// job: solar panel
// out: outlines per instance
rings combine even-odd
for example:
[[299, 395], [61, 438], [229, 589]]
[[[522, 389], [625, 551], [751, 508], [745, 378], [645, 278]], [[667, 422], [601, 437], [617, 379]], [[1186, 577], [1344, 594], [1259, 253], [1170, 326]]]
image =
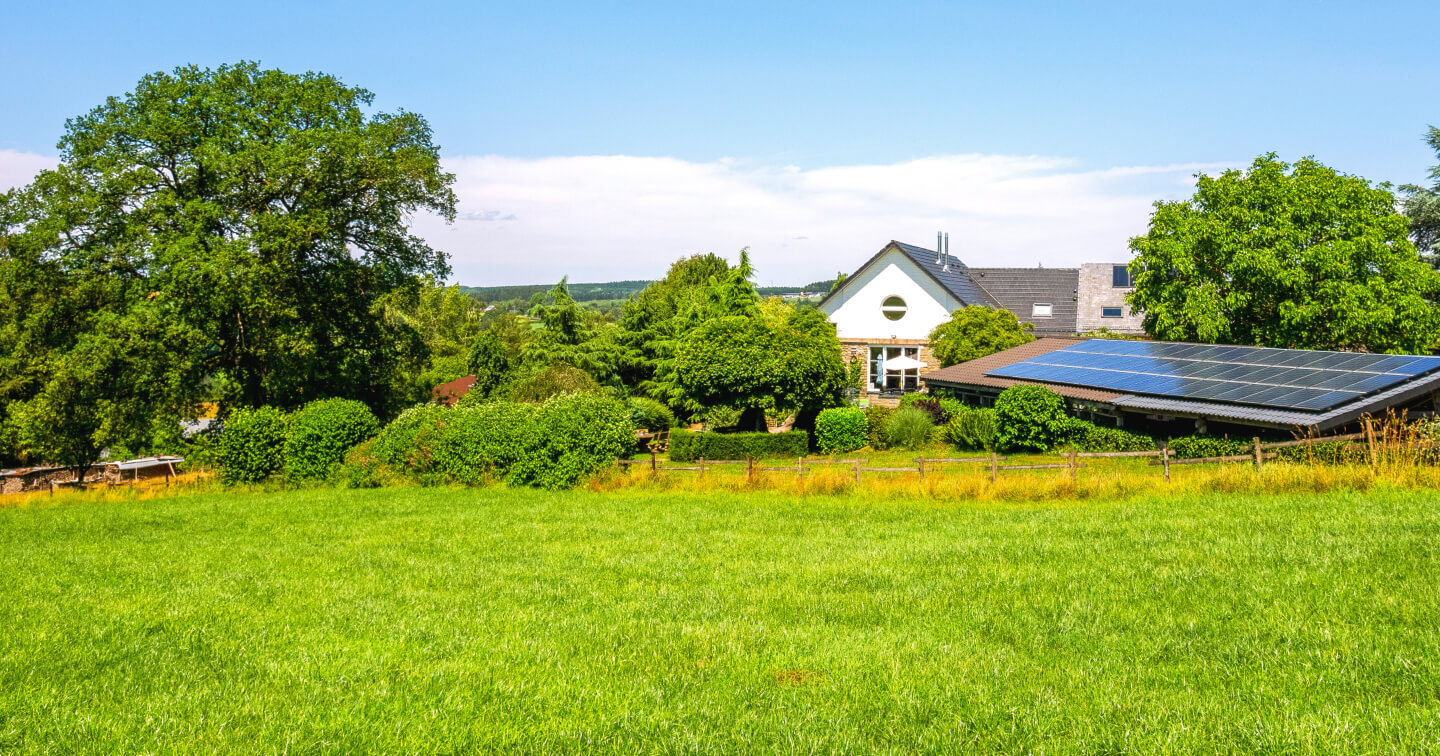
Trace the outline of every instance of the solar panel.
[[1267, 348], [1093, 339], [990, 371], [986, 375], [1174, 398], [1222, 402], [1276, 408], [1322, 411], [1392, 387], [1440, 369], [1440, 357], [1351, 353]]

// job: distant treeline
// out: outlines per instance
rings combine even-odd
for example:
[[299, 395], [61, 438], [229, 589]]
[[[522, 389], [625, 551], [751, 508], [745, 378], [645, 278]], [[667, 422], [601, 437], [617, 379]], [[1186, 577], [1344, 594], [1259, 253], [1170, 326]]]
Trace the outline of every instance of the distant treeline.
[[[591, 301], [625, 299], [656, 282], [645, 280], [622, 281], [595, 283], [570, 283], [568, 287], [571, 297], [578, 301]], [[459, 286], [462, 292], [487, 302], [502, 302], [514, 300], [528, 301], [533, 295], [545, 293], [553, 288], [553, 284], [543, 284], [485, 287]], [[801, 287], [757, 287], [756, 292], [763, 297], [805, 292], [823, 294], [829, 292], [834, 283], [833, 280], [814, 282]]]

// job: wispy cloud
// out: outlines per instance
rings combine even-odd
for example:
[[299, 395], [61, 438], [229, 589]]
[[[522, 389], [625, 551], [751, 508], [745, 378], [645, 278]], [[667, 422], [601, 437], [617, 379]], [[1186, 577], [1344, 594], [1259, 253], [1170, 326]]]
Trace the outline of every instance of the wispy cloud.
[[[1067, 158], [974, 154], [929, 157], [900, 163], [805, 169], [732, 160], [697, 162], [655, 157], [589, 156], [524, 159], [491, 156], [446, 158], [446, 168], [456, 174], [460, 222], [449, 224], [428, 215], [414, 218], [415, 231], [451, 254], [455, 280], [473, 285], [548, 282], [566, 275], [577, 281], [660, 277], [673, 259], [698, 252], [716, 252], [733, 259], [740, 248], [749, 246], [761, 283], [801, 283], [843, 271], [851, 271], [892, 238], [928, 245], [937, 230], [950, 231], [953, 251], [968, 264], [986, 266], [1044, 264], [1049, 267], [1128, 258], [1127, 239], [1144, 232], [1153, 201], [1189, 195], [1195, 172], [1214, 173], [1227, 164], [1182, 164], [1082, 170]], [[54, 158], [0, 150], [0, 187], [24, 183]]]

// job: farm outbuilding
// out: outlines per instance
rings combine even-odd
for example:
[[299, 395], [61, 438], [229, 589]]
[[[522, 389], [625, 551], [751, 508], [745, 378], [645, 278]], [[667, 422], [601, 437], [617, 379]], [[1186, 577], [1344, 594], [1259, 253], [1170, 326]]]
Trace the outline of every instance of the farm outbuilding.
[[1121, 340], [1044, 338], [1005, 351], [929, 373], [924, 378], [928, 390], [953, 394], [986, 406], [1007, 387], [1022, 384], [1041, 384], [1066, 397], [1076, 415], [1121, 426], [1171, 430], [1178, 434], [1195, 430], [1219, 432], [1249, 428], [1320, 433], [1353, 423], [1363, 417], [1403, 411], [1413, 418], [1434, 412], [1440, 387], [1440, 357]]

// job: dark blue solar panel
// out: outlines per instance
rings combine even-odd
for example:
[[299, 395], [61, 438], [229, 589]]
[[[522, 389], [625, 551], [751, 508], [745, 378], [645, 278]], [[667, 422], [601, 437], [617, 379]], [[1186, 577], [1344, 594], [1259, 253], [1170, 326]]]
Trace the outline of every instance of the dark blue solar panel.
[[1313, 411], [1328, 409], [1440, 369], [1440, 357], [1351, 353], [1095, 339], [989, 371], [987, 375], [1090, 387], [1129, 393]]

